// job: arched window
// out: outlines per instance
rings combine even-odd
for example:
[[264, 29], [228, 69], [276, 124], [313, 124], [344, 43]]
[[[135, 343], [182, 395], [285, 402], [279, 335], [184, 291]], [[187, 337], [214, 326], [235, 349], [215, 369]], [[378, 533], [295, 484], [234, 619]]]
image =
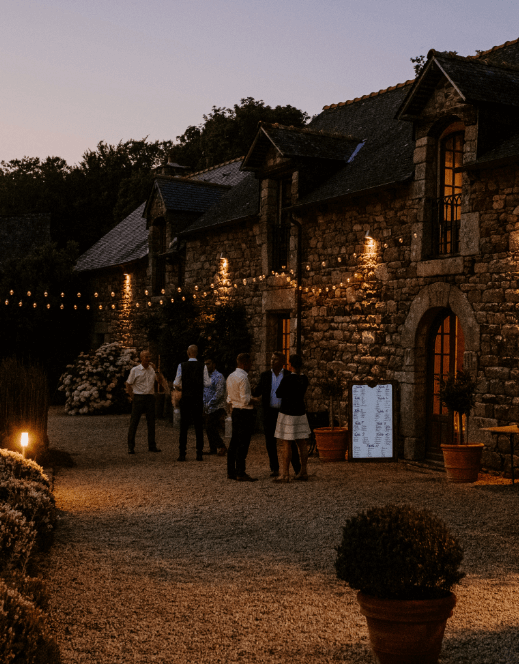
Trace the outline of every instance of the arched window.
[[462, 190], [462, 173], [458, 170], [463, 164], [464, 129], [462, 123], [457, 123], [447, 129], [440, 138], [439, 165], [438, 177], [439, 183], [439, 196], [436, 207], [436, 213], [434, 219], [435, 226], [433, 234], [433, 253], [437, 256], [459, 254], [460, 242], [461, 198]]

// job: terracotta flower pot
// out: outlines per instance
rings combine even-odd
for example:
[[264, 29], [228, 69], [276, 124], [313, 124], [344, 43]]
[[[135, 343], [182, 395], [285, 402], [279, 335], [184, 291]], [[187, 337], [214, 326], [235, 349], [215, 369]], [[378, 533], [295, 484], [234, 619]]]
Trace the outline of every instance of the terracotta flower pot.
[[362, 614], [366, 616], [371, 645], [379, 664], [436, 664], [439, 657], [447, 619], [451, 616], [457, 597], [452, 593], [446, 598], [430, 600], [383, 600], [358, 592], [357, 599]]
[[442, 445], [441, 446], [444, 458], [444, 463], [448, 481], [455, 483], [471, 483], [477, 481], [480, 467], [481, 456], [484, 446], [483, 444], [453, 445]]
[[341, 461], [345, 461], [347, 452], [347, 435], [348, 429], [343, 427], [322, 427], [314, 430], [315, 438], [320, 460], [324, 462]]

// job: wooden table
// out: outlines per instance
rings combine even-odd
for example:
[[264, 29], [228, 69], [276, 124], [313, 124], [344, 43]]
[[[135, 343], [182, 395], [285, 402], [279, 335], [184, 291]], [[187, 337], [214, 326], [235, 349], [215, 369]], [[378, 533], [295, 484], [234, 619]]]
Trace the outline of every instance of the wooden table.
[[495, 427], [483, 428], [480, 430], [490, 431], [495, 433], [499, 433], [508, 434], [510, 437], [511, 469], [512, 484], [514, 484], [514, 455], [513, 434], [519, 434], [519, 427], [516, 425], [508, 425], [510, 426]]

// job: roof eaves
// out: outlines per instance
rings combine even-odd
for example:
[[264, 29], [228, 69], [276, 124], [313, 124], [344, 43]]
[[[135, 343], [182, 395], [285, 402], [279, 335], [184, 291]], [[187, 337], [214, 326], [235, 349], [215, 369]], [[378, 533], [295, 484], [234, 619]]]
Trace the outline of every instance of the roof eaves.
[[235, 224], [241, 222], [253, 221], [257, 221], [259, 215], [247, 215], [230, 219], [220, 222], [213, 224], [209, 224], [205, 226], [197, 227], [192, 229], [188, 228], [183, 231], [179, 233], [179, 236], [193, 235], [199, 232], [224, 227]]
[[286, 211], [295, 211], [316, 205], [344, 200], [355, 197], [371, 194], [406, 182], [412, 180], [414, 176], [414, 172], [410, 172], [398, 179], [363, 189], [352, 191], [322, 199], [309, 201], [298, 204], [285, 208]]
[[396, 89], [401, 88], [414, 83], [416, 79], [408, 80], [406, 82], [397, 84], [381, 90], [346, 101], [324, 106], [322, 110], [332, 110], [343, 106], [348, 105], [362, 101], [372, 97], [378, 96]]

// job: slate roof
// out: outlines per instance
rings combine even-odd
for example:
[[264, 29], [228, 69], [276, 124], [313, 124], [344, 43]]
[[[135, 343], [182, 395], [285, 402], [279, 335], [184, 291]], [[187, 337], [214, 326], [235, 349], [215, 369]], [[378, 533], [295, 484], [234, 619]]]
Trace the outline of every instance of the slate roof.
[[512, 106], [519, 106], [519, 68], [511, 68], [490, 64], [474, 58], [466, 58], [453, 54], [430, 51], [428, 61], [397, 114], [399, 119], [412, 119], [419, 115], [439, 81], [445, 76], [465, 101], [477, 104], [482, 102], [502, 104]]
[[223, 185], [171, 176], [157, 176], [155, 180], [154, 187], [158, 189], [163, 200], [167, 210], [189, 212], [197, 212], [202, 213], [219, 200], [222, 194], [229, 188]]
[[241, 219], [253, 217], [259, 213], [259, 181], [251, 174], [245, 173], [244, 179], [237, 185], [223, 195], [216, 205], [212, 207], [180, 234], [186, 235], [216, 226], [228, 223], [234, 223]]
[[356, 135], [363, 143], [351, 157], [349, 162], [322, 184], [299, 200], [296, 207], [316, 202], [328, 200], [385, 186], [410, 179], [414, 172], [413, 158], [414, 144], [411, 125], [395, 120], [395, 114], [409, 90], [411, 81], [362, 98], [356, 101], [327, 107], [311, 123], [312, 128], [342, 134]]
[[147, 256], [148, 252], [148, 232], [146, 226], [146, 220], [143, 216], [145, 203], [143, 203], [107, 234], [103, 237], [87, 251], [78, 258], [75, 270], [80, 271], [92, 270], [125, 264], [138, 260]]
[[51, 241], [50, 226], [51, 214], [26, 214], [15, 216], [0, 216], [0, 265], [10, 258], [22, 258], [36, 248], [41, 245]]
[[495, 167], [519, 160], [519, 132], [514, 135], [507, 138], [494, 148], [481, 156], [473, 162], [464, 165], [460, 170], [476, 170], [484, 168]]
[[351, 136], [305, 128], [297, 128], [277, 124], [260, 123], [260, 129], [242, 165], [242, 170], [255, 170], [261, 166], [268, 149], [273, 145], [282, 157], [297, 157], [332, 160], [337, 161], [346, 161], [352, 154], [359, 143], [359, 139]]
[[189, 179], [194, 179], [218, 184], [234, 186], [240, 183], [245, 178], [247, 174], [240, 170], [241, 165], [244, 158], [240, 157], [230, 161], [228, 161], [208, 169], [203, 170], [189, 175]]
[[473, 57], [475, 59], [481, 59], [498, 64], [507, 64], [519, 66], [519, 38], [511, 41], [508, 41], [501, 45], [495, 46], [488, 50], [484, 51]]

